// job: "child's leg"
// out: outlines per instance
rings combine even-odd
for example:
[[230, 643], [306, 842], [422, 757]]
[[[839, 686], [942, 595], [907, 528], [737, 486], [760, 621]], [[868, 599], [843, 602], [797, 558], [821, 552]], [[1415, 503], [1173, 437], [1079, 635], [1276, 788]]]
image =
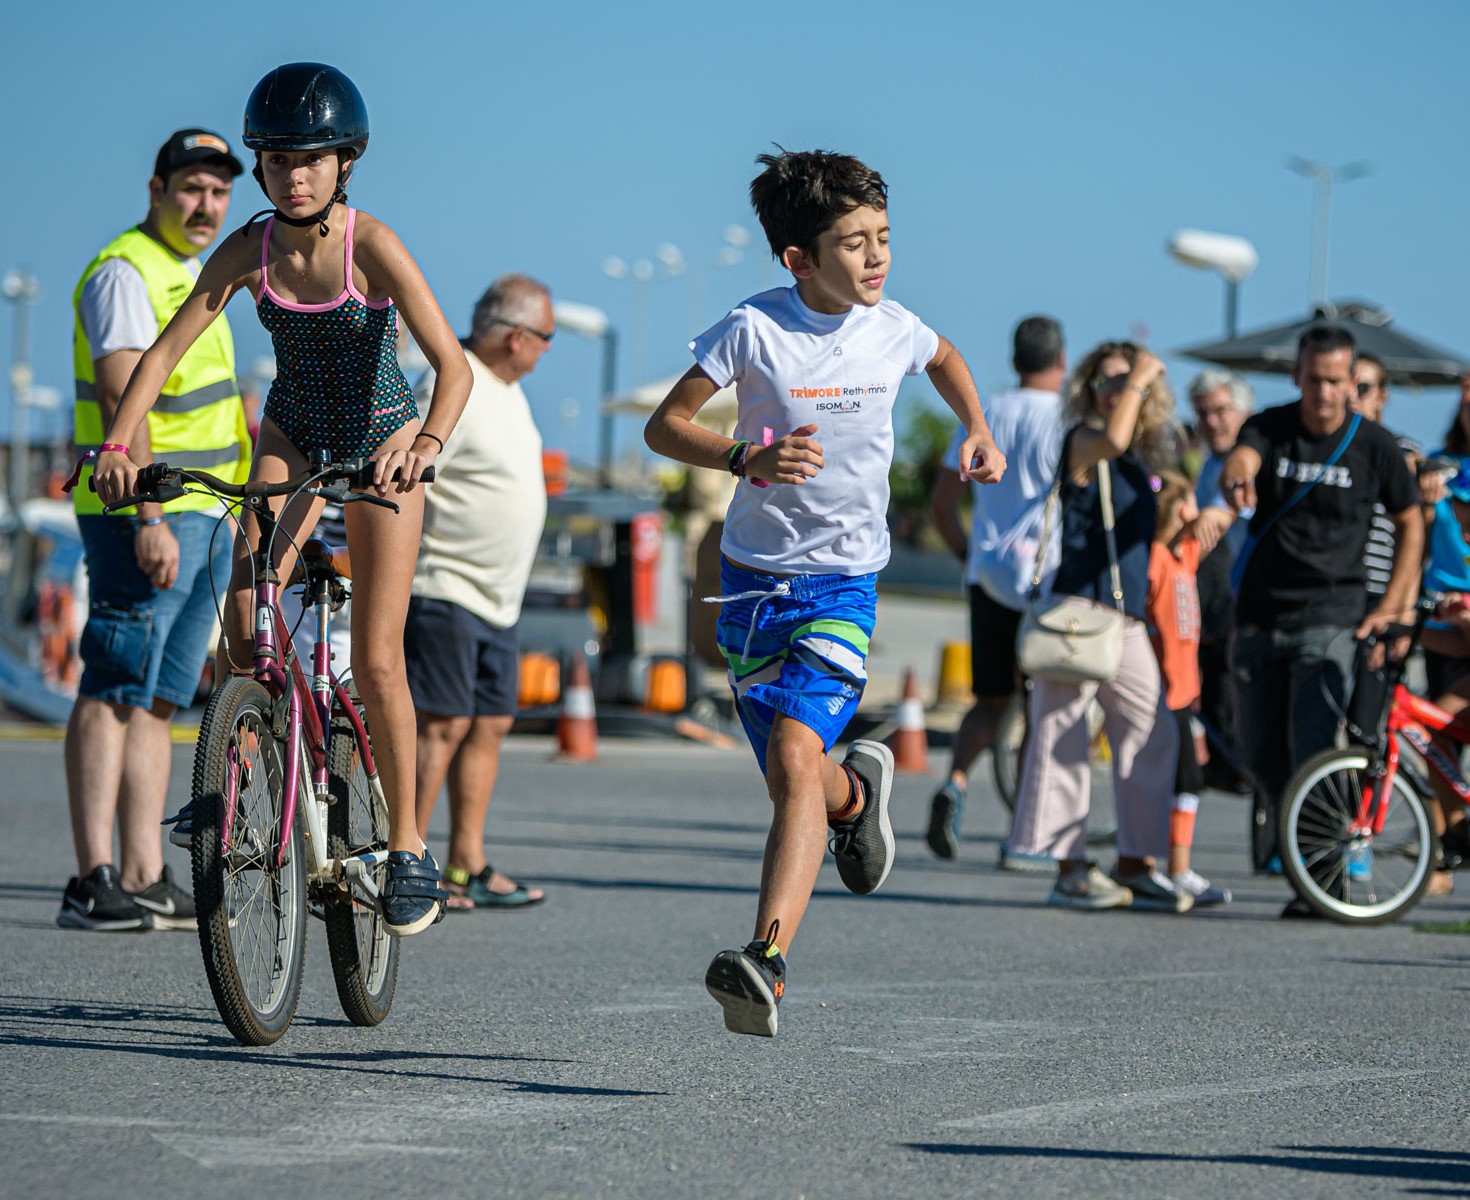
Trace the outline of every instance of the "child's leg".
[[390, 825], [389, 850], [422, 853], [415, 812], [416, 721], [408, 686], [404, 653], [404, 627], [422, 526], [423, 494], [421, 487], [404, 493], [389, 490], [389, 498], [400, 506], [399, 514], [364, 503], [353, 503], [344, 510], [353, 565], [352, 670], [354, 683], [362, 700], [373, 741], [374, 754], [388, 804]]
[[[775, 810], [765, 850], [754, 938], [764, 939], [773, 922], [779, 921], [779, 944], [783, 952], [788, 952], [812, 894], [827, 846], [829, 816], [845, 810], [853, 793], [847, 771], [824, 752], [821, 736], [798, 720], [777, 713], [772, 725], [767, 752], [767, 789]], [[855, 816], [861, 809], [861, 797], [845, 816]]]
[[[216, 662], [216, 683], [221, 682], [229, 673], [243, 674], [251, 671], [253, 655], [253, 577], [252, 558], [261, 537], [257, 520], [248, 512], [241, 509], [233, 551], [229, 596], [223, 611], [223, 634]], [[271, 501], [279, 525], [272, 554], [283, 588], [295, 561], [297, 546], [312, 534], [324, 503], [315, 497], [305, 496], [297, 498], [283, 514], [283, 500]], [[269, 419], [262, 421], [250, 475], [251, 482], [281, 483], [302, 473], [307, 467], [306, 459]]]
[[1188, 871], [1191, 865], [1191, 852], [1198, 801], [1198, 792], [1202, 786], [1202, 770], [1198, 761], [1188, 710], [1172, 710], [1179, 737], [1178, 763], [1175, 782], [1175, 797], [1171, 812], [1168, 872], [1172, 877]]

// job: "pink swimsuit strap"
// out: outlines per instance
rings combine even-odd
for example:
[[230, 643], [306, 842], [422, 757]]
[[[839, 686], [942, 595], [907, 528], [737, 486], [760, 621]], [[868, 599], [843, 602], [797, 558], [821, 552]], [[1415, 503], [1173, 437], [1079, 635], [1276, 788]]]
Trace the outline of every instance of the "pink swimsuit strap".
[[268, 218], [264, 227], [261, 259], [262, 296], [269, 296], [273, 303], [286, 310], [302, 312], [325, 312], [340, 307], [349, 297], [354, 298], [369, 308], [382, 309], [392, 304], [391, 298], [378, 302], [370, 301], [358, 291], [353, 281], [353, 251], [356, 210], [349, 207], [346, 211], [347, 218], [344, 248], [344, 262], [345, 284], [343, 290], [332, 301], [316, 304], [308, 304], [286, 301], [269, 286], [267, 270], [269, 244], [275, 220], [274, 215]]

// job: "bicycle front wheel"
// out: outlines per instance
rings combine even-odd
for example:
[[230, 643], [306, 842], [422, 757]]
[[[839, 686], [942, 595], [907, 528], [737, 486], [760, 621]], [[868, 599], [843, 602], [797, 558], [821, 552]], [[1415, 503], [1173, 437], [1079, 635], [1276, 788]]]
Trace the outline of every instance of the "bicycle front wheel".
[[192, 862], [199, 935], [207, 978], [220, 1014], [238, 1041], [253, 1046], [275, 1042], [291, 1024], [300, 992], [306, 935], [307, 891], [304, 840], [299, 809], [282, 862], [279, 851], [283, 805], [283, 748], [271, 733], [272, 696], [254, 680], [234, 676], [213, 693], [202, 721], [194, 765]]
[[1281, 806], [1279, 832], [1283, 870], [1297, 893], [1317, 914], [1342, 923], [1375, 924], [1391, 921], [1409, 910], [1423, 897], [1432, 871], [1434, 836], [1422, 800], [1402, 775], [1396, 772], [1381, 833], [1356, 838], [1351, 831], [1360, 811], [1365, 788], [1380, 786], [1383, 779], [1370, 771], [1368, 754], [1359, 749], [1328, 749], [1307, 760], [1287, 786]]
[[[388, 935], [382, 912], [355, 895], [333, 892], [324, 903], [324, 917], [332, 966], [340, 1003], [349, 1020], [360, 1026], [374, 1026], [386, 1018], [393, 1000], [399, 963], [399, 940]], [[388, 847], [387, 810], [371, 789], [351, 723], [345, 715], [339, 715], [332, 721], [328, 765], [331, 800], [328, 812], [328, 833], [333, 857], [342, 858]], [[375, 869], [372, 879], [380, 890], [386, 882], [386, 863]]]

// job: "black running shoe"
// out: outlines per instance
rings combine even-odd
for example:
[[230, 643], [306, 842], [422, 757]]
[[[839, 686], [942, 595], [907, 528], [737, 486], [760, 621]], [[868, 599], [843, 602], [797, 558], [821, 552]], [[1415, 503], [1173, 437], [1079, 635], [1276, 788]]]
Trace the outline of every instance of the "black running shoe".
[[1463, 821], [1447, 828], [1441, 838], [1441, 844], [1444, 870], [1460, 870], [1470, 866], [1470, 822]]
[[110, 864], [102, 864], [83, 878], [72, 877], [67, 883], [56, 921], [60, 927], [110, 932], [141, 931], [152, 928], [152, 915], [136, 903], [122, 888], [116, 868]]
[[191, 896], [176, 884], [170, 867], [165, 866], [160, 879], [141, 891], [128, 894], [137, 905], [151, 914], [154, 928], [162, 930], [197, 930], [197, 923], [195, 907]]
[[855, 894], [868, 894], [877, 890], [888, 876], [895, 855], [895, 843], [888, 812], [888, 805], [894, 770], [893, 755], [885, 744], [867, 740], [855, 740], [850, 746], [844, 761], [864, 785], [864, 807], [855, 818], [832, 826], [830, 844], [843, 884]]
[[778, 1009], [784, 990], [785, 960], [774, 946], [780, 922], [773, 922], [764, 940], [752, 940], [743, 950], [725, 950], [716, 955], [707, 969], [705, 980], [707, 990], [722, 1006], [727, 1030], [738, 1033], [767, 1037], [775, 1036], [778, 1024]]
[[170, 844], [189, 851], [192, 845], [193, 802], [191, 799], [174, 815], [163, 820], [161, 824], [171, 827], [168, 837]]
[[958, 852], [958, 824], [966, 794], [951, 779], [932, 798], [929, 822], [926, 834], [926, 844], [936, 856], [945, 860], [955, 860]]

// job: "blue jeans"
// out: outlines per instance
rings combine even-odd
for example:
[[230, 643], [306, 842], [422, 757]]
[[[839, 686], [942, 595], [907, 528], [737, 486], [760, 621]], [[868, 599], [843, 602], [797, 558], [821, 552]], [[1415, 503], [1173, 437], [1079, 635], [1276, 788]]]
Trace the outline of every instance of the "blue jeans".
[[83, 669], [79, 685], [79, 695], [149, 710], [157, 698], [182, 708], [194, 701], [217, 617], [215, 593], [223, 597], [229, 585], [233, 536], [229, 527], [217, 531], [217, 516], [199, 512], [168, 513], [164, 518], [179, 544], [179, 574], [172, 589], [156, 589], [137, 564], [134, 547], [135, 519], [91, 514], [78, 517], [89, 577], [89, 612], [78, 646]]
[[1256, 788], [1256, 826], [1253, 841], [1254, 866], [1259, 869], [1278, 853], [1277, 822], [1282, 793], [1297, 769], [1311, 756], [1334, 745], [1342, 715], [1347, 711], [1356, 647], [1351, 627], [1315, 626], [1293, 631], [1246, 626], [1236, 629], [1231, 645], [1231, 672], [1235, 690], [1236, 724], [1242, 758], [1254, 777]]

